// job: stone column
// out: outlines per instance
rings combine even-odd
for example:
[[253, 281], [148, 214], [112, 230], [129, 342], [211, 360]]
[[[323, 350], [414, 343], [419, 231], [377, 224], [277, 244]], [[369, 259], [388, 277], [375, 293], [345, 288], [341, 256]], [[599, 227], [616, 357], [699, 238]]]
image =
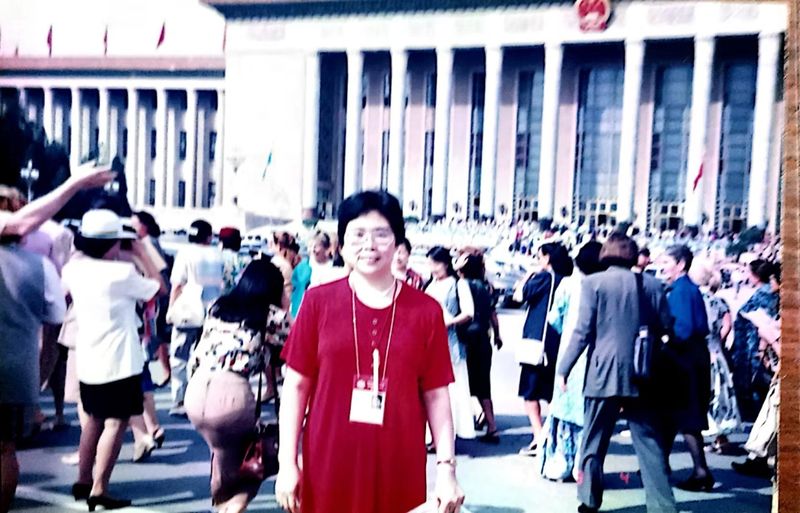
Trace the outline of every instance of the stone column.
[[344, 178], [344, 194], [345, 198], [361, 189], [361, 175], [360, 171], [361, 163], [361, 115], [363, 60], [363, 55], [360, 50], [347, 50], [347, 83], [345, 153]]
[[447, 177], [449, 154], [450, 124], [450, 113], [452, 90], [453, 48], [436, 48], [437, 63], [436, 72], [436, 98], [435, 103], [434, 154], [432, 184], [432, 217], [444, 216], [446, 212]]
[[[215, 183], [215, 206], [230, 205], [235, 194], [235, 190], [226, 183], [224, 183], [225, 178], [223, 173], [224, 151], [223, 137], [225, 126], [225, 92], [222, 88], [216, 91], [217, 97], [217, 110], [214, 116], [214, 122], [213, 127], [217, 134], [215, 153], [215, 158], [212, 167], [212, 172]], [[223, 203], [223, 188], [226, 192], [225, 200]], [[206, 147], [203, 151], [207, 151]]]
[[617, 221], [633, 221], [634, 217], [633, 205], [634, 197], [635, 160], [637, 144], [638, 114], [641, 94], [642, 78], [642, 71], [644, 56], [644, 42], [640, 40], [626, 40], [625, 45], [625, 61], [622, 114], [617, 196]]
[[[129, 145], [129, 151], [135, 151], [136, 165], [137, 174], [136, 181], [139, 201], [141, 205], [149, 205], [149, 180], [153, 173], [153, 161], [150, 157], [151, 131], [153, 127], [150, 123], [150, 112], [146, 106], [148, 102], [141, 101], [143, 96], [141, 92], [137, 91], [133, 98], [139, 99], [136, 105], [136, 117], [138, 121], [136, 128], [137, 138], [128, 139], [135, 145], [131, 148]], [[157, 196], [154, 198], [154, 205], [158, 205]], [[148, 100], [152, 97], [149, 93], [147, 96]]]
[[747, 226], [754, 226], [765, 227], [767, 219], [767, 207], [768, 175], [770, 156], [771, 133], [774, 115], [776, 92], [776, 82], [779, 71], [778, 67], [781, 45], [780, 34], [759, 34], [758, 64], [750, 173], [747, 210]]
[[315, 52], [305, 56], [305, 99], [304, 122], [303, 158], [302, 181], [302, 202], [301, 206], [303, 218], [309, 219], [315, 216], [317, 203], [318, 171], [319, 119], [320, 81], [320, 61], [319, 54]]
[[406, 82], [408, 54], [404, 48], [392, 48], [391, 53], [391, 89], [388, 177], [387, 190], [402, 201], [402, 189], [405, 157], [404, 153], [406, 97]]
[[541, 142], [538, 195], [539, 217], [553, 219], [555, 215], [555, 193], [558, 135], [558, 117], [563, 57], [563, 45], [559, 42], [545, 44], [544, 79]]
[[484, 106], [483, 139], [481, 169], [480, 196], [480, 216], [494, 217], [496, 168], [497, 129], [498, 123], [500, 87], [502, 68], [502, 48], [494, 46], [485, 48], [485, 95]]
[[[208, 124], [207, 120], [208, 112], [208, 93], [204, 93], [205, 101], [201, 100], [200, 92], [198, 92], [198, 96], [196, 138], [196, 165], [198, 180], [203, 182], [202, 190], [198, 196], [196, 207], [212, 207], [215, 205], [210, 198], [205, 198], [208, 188], [206, 184], [210, 181], [215, 181], [215, 177], [207, 172], [207, 165], [208, 137], [207, 130]], [[215, 194], [219, 194], [219, 184], [215, 183]]]
[[186, 181], [186, 208], [202, 207], [205, 184], [204, 177], [202, 171], [197, 165], [197, 140], [198, 94], [197, 90], [190, 89], [186, 91], [187, 99], [187, 108], [184, 117], [184, 129], [186, 132], [186, 158], [184, 164], [184, 170]]
[[[110, 132], [109, 128], [110, 124], [109, 120], [110, 116], [110, 102], [109, 98], [110, 94], [108, 89], [104, 88], [98, 89], [99, 100], [97, 116], [97, 125], [99, 134], [98, 139], [98, 153], [101, 147], [113, 158], [114, 154], [110, 145]], [[99, 153], [97, 157], [102, 157]]]
[[54, 120], [54, 92], [52, 88], [44, 87], [43, 90], [43, 127], [48, 141], [55, 141], [56, 139]]
[[167, 166], [167, 148], [168, 144], [167, 131], [167, 115], [168, 111], [167, 98], [167, 91], [159, 88], [156, 92], [155, 120], [156, 140], [155, 161], [153, 164], [153, 177], [155, 180], [155, 206], [161, 206], [172, 205], [172, 198], [166, 195], [172, 192], [173, 188], [167, 188], [168, 174], [172, 177], [172, 173], [168, 173]]
[[70, 167], [74, 171], [80, 163], [81, 155], [81, 103], [80, 99], [81, 95], [79, 88], [71, 88], [70, 127], [70, 139], [69, 143]]
[[123, 142], [127, 147], [127, 151], [125, 161], [125, 171], [129, 202], [133, 205], [144, 205], [145, 201], [144, 194], [141, 188], [139, 173], [137, 173], [138, 149], [137, 143], [138, 139], [138, 93], [136, 89], [130, 88], [127, 92], [128, 107], [126, 113], [126, 118], [127, 140]]
[[[166, 171], [165, 174], [166, 179], [165, 186], [166, 197], [164, 206], [169, 207], [178, 207], [178, 202], [177, 185], [179, 180], [183, 178], [182, 172], [182, 166], [178, 166], [178, 151], [179, 133], [177, 121], [177, 106], [171, 107], [169, 101], [169, 92], [165, 105], [167, 110], [166, 115], [167, 122], [166, 127], [165, 153], [166, 163], [165, 167]], [[186, 204], [191, 197], [191, 191], [185, 184], [184, 189], [184, 200]]]
[[[67, 141], [65, 130], [66, 123], [65, 122], [66, 111], [63, 96], [59, 94], [60, 101], [56, 102], [54, 100], [53, 107], [54, 119], [53, 132], [50, 138], [52, 141], [56, 141], [63, 145], [67, 150], [69, 147], [69, 141]], [[54, 91], [53, 99], [56, 96]]]
[[708, 178], [698, 178], [699, 170], [704, 164], [707, 146], [707, 131], [715, 47], [714, 37], [699, 37], [695, 39], [691, 110], [691, 114], [686, 176], [684, 215], [684, 224], [691, 226], [700, 226], [702, 222], [704, 189], [704, 182]]

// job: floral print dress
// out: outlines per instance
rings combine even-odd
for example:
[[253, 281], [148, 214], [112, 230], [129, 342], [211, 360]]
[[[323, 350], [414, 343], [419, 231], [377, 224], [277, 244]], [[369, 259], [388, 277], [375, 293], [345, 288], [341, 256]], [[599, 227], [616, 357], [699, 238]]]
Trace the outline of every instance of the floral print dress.
[[708, 292], [704, 291], [703, 296], [707, 312], [710, 334], [706, 337], [711, 360], [711, 377], [712, 393], [708, 416], [709, 428], [705, 435], [724, 435], [739, 431], [741, 427], [741, 418], [736, 398], [733, 377], [723, 351], [723, 342], [720, 337], [724, 316], [730, 313], [729, 307], [723, 299]]

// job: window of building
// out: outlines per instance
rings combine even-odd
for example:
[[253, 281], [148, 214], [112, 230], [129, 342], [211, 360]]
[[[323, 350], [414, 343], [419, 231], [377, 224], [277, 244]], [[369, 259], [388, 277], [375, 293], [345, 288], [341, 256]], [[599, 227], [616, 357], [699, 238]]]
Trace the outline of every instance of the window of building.
[[591, 226], [616, 223], [617, 185], [621, 131], [623, 79], [624, 74], [622, 65], [607, 64], [582, 69], [579, 74], [579, 102], [577, 123], [574, 190], [573, 195], [573, 211], [579, 224], [587, 223]]
[[156, 129], [151, 129], [150, 136], [150, 156], [151, 160], [156, 158], [157, 152], [156, 153], [157, 139], [157, 133]]
[[648, 225], [659, 230], [680, 228], [682, 222], [687, 174], [689, 135], [691, 114], [692, 66], [688, 64], [661, 66], [656, 72], [653, 127], [651, 146], [649, 191]]
[[391, 96], [391, 76], [388, 72], [383, 75], [383, 88], [382, 86], [383, 94], [383, 105], [386, 107], [390, 106]]
[[538, 193], [542, 123], [544, 72], [542, 68], [534, 70], [520, 71], [518, 79], [517, 122], [516, 131], [514, 198], [514, 214], [525, 220], [538, 220], [538, 201], [536, 197]]
[[98, 152], [99, 144], [99, 128], [95, 128], [93, 132], [92, 140], [90, 146], [90, 153], [95, 154], [95, 156]]
[[128, 150], [128, 135], [129, 133], [127, 128], [125, 128], [124, 130], [123, 128], [123, 133], [122, 140], [123, 138], [122, 154], [123, 158], [127, 158]]
[[217, 132], [212, 130], [209, 134], [209, 140], [208, 157], [209, 161], [215, 160], [216, 149], [217, 139]]
[[185, 130], [181, 130], [179, 134], [179, 159], [183, 161], [186, 159], [187, 151], [187, 133]]
[[746, 207], [748, 198], [756, 85], [756, 63], [741, 61], [725, 64], [723, 71], [723, 107], [720, 143], [720, 152], [717, 199], [717, 228], [726, 231], [739, 232], [745, 227], [747, 214]]
[[366, 72], [362, 72], [361, 81], [361, 106], [362, 110], [366, 108], [368, 95], [369, 85], [369, 77]]
[[436, 103], [436, 82], [437, 76], [435, 72], [425, 74], [425, 104], [427, 107], [434, 108]]
[[485, 90], [485, 73], [481, 72], [472, 74], [471, 90], [470, 150], [469, 167], [469, 205], [466, 206], [468, 217], [478, 219], [480, 215], [480, 191], [482, 160], [483, 126]]
[[64, 146], [66, 150], [68, 156], [71, 156], [72, 148], [72, 128], [70, 125], [66, 130], [66, 139], [64, 142]]
[[186, 182], [183, 180], [179, 180], [178, 185], [178, 190], [177, 207], [185, 207], [186, 203]]
[[156, 202], [156, 180], [151, 178], [148, 183], [148, 192], [147, 201], [149, 206], [155, 206]]
[[214, 181], [209, 181], [207, 184], [207, 189], [205, 201], [203, 205], [206, 208], [210, 208], [215, 204], [216, 196], [216, 185]]

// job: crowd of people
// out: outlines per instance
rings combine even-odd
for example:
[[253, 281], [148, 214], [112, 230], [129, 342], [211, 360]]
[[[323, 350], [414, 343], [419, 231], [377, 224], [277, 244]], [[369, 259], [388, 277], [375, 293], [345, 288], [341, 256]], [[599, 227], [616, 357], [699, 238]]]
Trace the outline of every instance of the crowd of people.
[[[88, 210], [79, 222], [63, 226], [49, 220], [77, 190], [99, 187], [113, 178], [107, 171], [86, 167], [53, 192], [28, 204], [10, 191], [0, 191], [0, 300], [0, 351], [0, 427], [3, 458], [0, 512], [9, 511], [19, 474], [15, 447], [34, 428], [65, 426], [64, 402], [76, 402], [81, 426], [79, 449], [62, 460], [78, 467], [72, 495], [93, 510], [126, 508], [132, 501], [110, 493], [110, 481], [128, 426], [134, 435], [134, 461], [144, 461], [170, 436], [156, 415], [153, 392], [162, 385], [171, 388], [170, 416], [187, 418], [210, 448], [210, 501], [217, 512], [244, 512], [262, 484], [242, 471], [263, 403], [274, 401], [281, 431], [275, 494], [278, 504], [289, 512], [407, 512], [426, 503], [426, 452], [436, 454], [434, 497], [439, 512], [457, 513], [465, 498], [456, 478], [456, 438], [499, 444], [504, 427], [496, 420], [490, 380], [493, 352], [505, 347], [481, 248], [432, 245], [427, 251], [427, 269], [409, 267], [411, 250], [399, 201], [388, 193], [365, 190], [341, 203], [337, 233], [315, 232], [303, 246], [294, 233], [276, 232], [266, 253], [245, 253], [237, 227], [214, 229], [205, 219], [191, 223], [187, 243], [172, 257], [160, 246], [160, 226], [149, 212], [135, 212], [129, 220], [101, 207]], [[520, 369], [518, 392], [531, 426], [531, 439], [518, 453], [536, 459], [536, 469], [545, 479], [577, 482], [579, 512], [599, 511], [603, 496], [603, 463], [619, 417], [625, 417], [639, 462], [649, 512], [676, 512], [669, 457], [680, 432], [694, 466], [675, 486], [694, 492], [712, 491], [716, 482], [706, 461], [706, 451], [732, 452], [729, 435], [754, 422], [745, 448], [749, 457], [733, 465], [736, 472], [770, 478], [774, 464], [780, 346], [779, 309], [780, 266], [773, 245], [756, 246], [734, 260], [704, 248], [701, 242], [645, 246], [646, 237], [621, 229], [589, 235], [547, 229], [518, 235], [511, 248], [534, 255], [528, 272], [516, 285], [513, 298], [526, 309], [524, 325], [514, 346]], [[37, 408], [40, 391], [48, 387], [54, 392], [55, 418], [47, 420]]]

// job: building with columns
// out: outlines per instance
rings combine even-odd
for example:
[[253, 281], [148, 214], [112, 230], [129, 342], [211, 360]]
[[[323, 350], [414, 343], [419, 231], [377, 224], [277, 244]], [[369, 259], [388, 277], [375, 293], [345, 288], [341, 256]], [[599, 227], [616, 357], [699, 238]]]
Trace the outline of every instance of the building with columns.
[[[665, 228], [703, 224], [706, 229], [739, 230], [752, 224], [775, 228], [779, 217], [782, 117], [782, 44], [787, 22], [787, 5], [778, 2], [630, 1], [571, 1], [465, 0], [313, 1], [279, 0], [208, 0], [227, 20], [225, 154], [237, 163], [239, 206], [287, 216], [332, 215], [342, 198], [360, 189], [385, 188], [400, 197], [406, 215], [421, 218], [553, 218], [560, 223], [603, 225], [629, 220], [642, 227]], [[608, 19], [591, 30], [583, 30], [593, 14]]]
[[[73, 164], [102, 145], [124, 159], [129, 198], [134, 208], [150, 207], [166, 226], [184, 226], [201, 214], [217, 225], [246, 222], [250, 216], [284, 219], [333, 215], [343, 198], [359, 189], [384, 188], [400, 197], [406, 216], [418, 218], [554, 219], [558, 223], [596, 226], [630, 220], [644, 229], [702, 225], [705, 229], [738, 230], [754, 224], [776, 229], [780, 213], [783, 42], [788, 10], [783, 2], [732, 1], [502, 0], [195, 0], [122, 0], [118, 2], [31, 0], [12, 9], [0, 5], [0, 91], [4, 101], [21, 100], [28, 115], [68, 149]], [[81, 9], [92, 13], [75, 17], [70, 12]]]

